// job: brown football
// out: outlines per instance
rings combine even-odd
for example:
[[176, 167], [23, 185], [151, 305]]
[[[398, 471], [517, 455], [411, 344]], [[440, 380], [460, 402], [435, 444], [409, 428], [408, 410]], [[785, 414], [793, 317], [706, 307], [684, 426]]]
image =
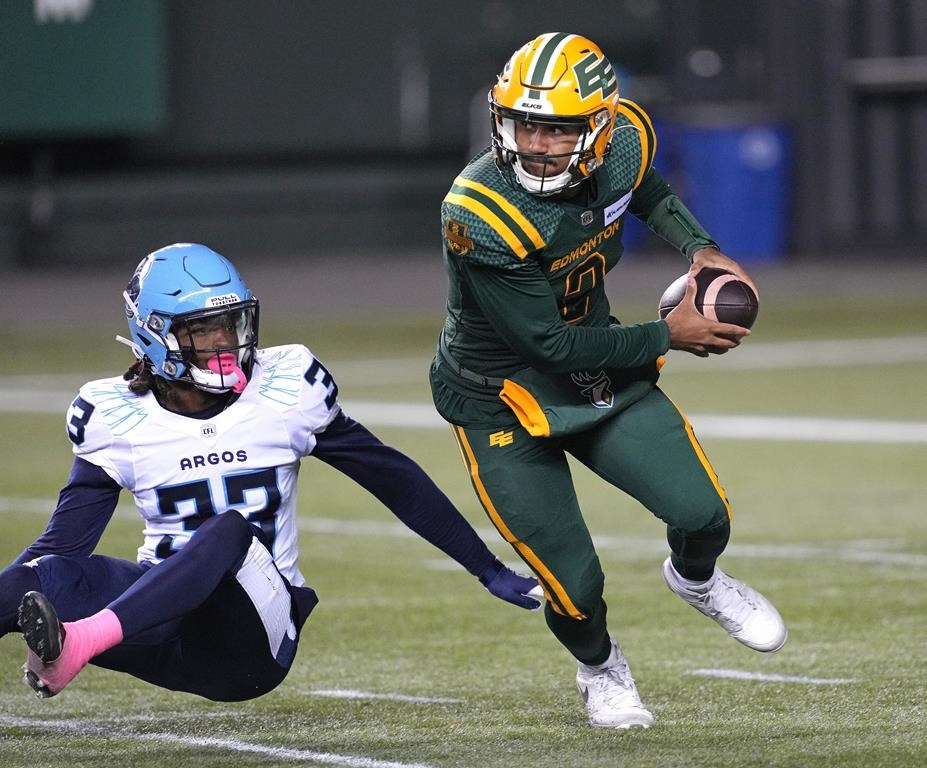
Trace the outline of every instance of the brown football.
[[[750, 286], [729, 272], [719, 269], [706, 267], [697, 273], [695, 304], [699, 312], [711, 319], [742, 326], [749, 329], [755, 322], [758, 312], [758, 300]], [[687, 275], [683, 274], [669, 285], [662, 295], [658, 306], [660, 319], [665, 318], [682, 300], [686, 291]]]

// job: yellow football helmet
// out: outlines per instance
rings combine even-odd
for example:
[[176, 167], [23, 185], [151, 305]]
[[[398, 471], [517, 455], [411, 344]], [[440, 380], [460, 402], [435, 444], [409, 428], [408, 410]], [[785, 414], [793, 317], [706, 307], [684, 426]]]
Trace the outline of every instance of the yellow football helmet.
[[[551, 195], [580, 184], [602, 163], [612, 137], [619, 98], [617, 78], [611, 65], [597, 45], [585, 37], [564, 33], [545, 33], [528, 42], [512, 55], [489, 93], [492, 122], [492, 143], [500, 169], [511, 165], [518, 182], [532, 194]], [[515, 136], [516, 122], [546, 123], [580, 130], [579, 140], [569, 154], [572, 158], [565, 171], [552, 177], [532, 175], [522, 166], [521, 157], [535, 157], [518, 151]]]

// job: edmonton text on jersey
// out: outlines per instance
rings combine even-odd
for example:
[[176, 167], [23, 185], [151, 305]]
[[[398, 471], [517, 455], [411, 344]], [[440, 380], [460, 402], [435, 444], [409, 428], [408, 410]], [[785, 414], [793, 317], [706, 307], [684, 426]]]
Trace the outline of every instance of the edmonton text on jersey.
[[551, 273], [570, 264], [580, 258], [586, 255], [593, 249], [597, 247], [604, 241], [615, 235], [618, 231], [622, 222], [619, 220], [607, 226], [566, 255], [553, 261], [550, 268]]

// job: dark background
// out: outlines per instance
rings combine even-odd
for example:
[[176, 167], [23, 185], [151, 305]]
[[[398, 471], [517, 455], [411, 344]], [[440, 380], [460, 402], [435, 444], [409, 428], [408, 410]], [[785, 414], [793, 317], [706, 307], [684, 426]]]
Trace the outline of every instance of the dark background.
[[[621, 92], [650, 111], [660, 138], [656, 164], [733, 257], [759, 261], [901, 256], [920, 259], [927, 241], [927, 3], [917, 0], [618, 0], [574, 2], [482, 0], [451, 3], [269, 0], [3, 0], [0, 11], [0, 270], [126, 265], [158, 246], [181, 240], [203, 241], [234, 257], [312, 258], [334, 251], [419, 253], [439, 247], [438, 207], [453, 177], [476, 148], [488, 143], [487, 89], [513, 50], [543, 31], [572, 31], [598, 42], [621, 74]], [[631, 253], [663, 247], [641, 229], [626, 233]]]

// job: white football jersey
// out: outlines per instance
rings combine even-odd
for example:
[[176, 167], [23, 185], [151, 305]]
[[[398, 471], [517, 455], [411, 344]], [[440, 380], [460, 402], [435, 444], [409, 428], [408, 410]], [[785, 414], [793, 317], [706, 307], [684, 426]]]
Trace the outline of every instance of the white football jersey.
[[329, 373], [304, 345], [290, 345], [258, 350], [252, 378], [238, 400], [213, 418], [202, 420], [176, 414], [161, 407], [151, 392], [141, 396], [131, 393], [121, 376], [85, 383], [68, 412], [68, 431], [76, 455], [102, 468], [112, 479], [133, 494], [136, 506], [145, 522], [144, 541], [138, 552], [139, 561], [158, 562], [184, 546], [198, 526], [208, 517], [235, 509], [262, 530], [261, 539], [271, 552], [281, 573], [296, 587], [305, 583], [298, 567], [296, 504], [299, 461], [314, 450], [317, 433], [323, 431], [338, 413], [337, 389]]

